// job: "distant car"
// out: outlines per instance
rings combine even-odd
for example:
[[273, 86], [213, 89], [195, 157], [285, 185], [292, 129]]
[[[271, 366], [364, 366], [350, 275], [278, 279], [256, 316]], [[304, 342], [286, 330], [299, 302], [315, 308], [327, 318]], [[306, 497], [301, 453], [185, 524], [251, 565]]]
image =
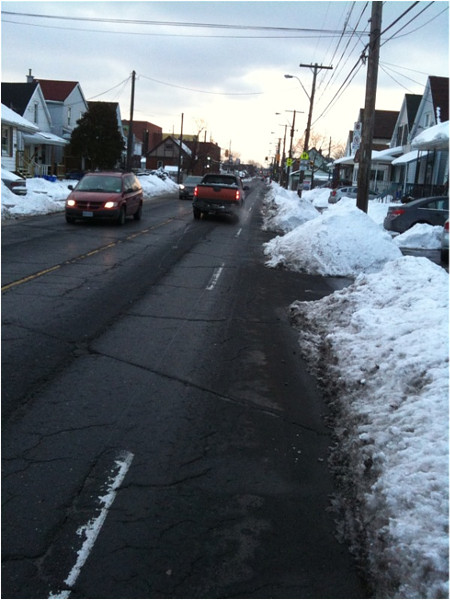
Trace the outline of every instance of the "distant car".
[[448, 264], [449, 260], [449, 219], [447, 219], [444, 224], [441, 241], [441, 262]]
[[201, 176], [187, 176], [184, 182], [179, 185], [179, 199], [188, 199], [192, 200], [194, 195], [194, 191], [197, 184], [201, 182], [203, 177]]
[[427, 224], [434, 226], [444, 226], [445, 222], [449, 216], [449, 205], [448, 196], [437, 196], [417, 199], [405, 204], [391, 205], [384, 220], [384, 228], [392, 232], [403, 233], [418, 223]]
[[[344, 197], [357, 198], [358, 188], [354, 186], [345, 186], [347, 187], [342, 187], [331, 190], [328, 200], [329, 204], [334, 204], [340, 201]], [[380, 196], [378, 193], [369, 190], [369, 199], [372, 200]]]
[[141, 220], [143, 200], [143, 192], [140, 182], [132, 172], [111, 172], [94, 172], [85, 174], [74, 189], [70, 184], [71, 192], [66, 200], [65, 215], [67, 223], [73, 223], [77, 220], [111, 220], [122, 226], [125, 222], [127, 216], [133, 216], [135, 220]]
[[17, 175], [1, 167], [1, 177], [2, 181], [14, 194], [19, 195], [27, 195], [27, 190], [26, 181], [24, 178]]

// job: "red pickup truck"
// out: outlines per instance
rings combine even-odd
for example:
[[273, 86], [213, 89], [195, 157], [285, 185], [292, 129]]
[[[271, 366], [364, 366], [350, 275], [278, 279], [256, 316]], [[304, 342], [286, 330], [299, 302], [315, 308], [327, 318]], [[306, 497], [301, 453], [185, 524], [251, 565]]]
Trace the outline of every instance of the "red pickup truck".
[[237, 176], [229, 174], [209, 173], [203, 177], [202, 181], [197, 185], [194, 191], [193, 208], [193, 213], [194, 219], [199, 219], [202, 215], [223, 214], [237, 216], [245, 200], [245, 191], [249, 189], [248, 186], [243, 186], [241, 179]]

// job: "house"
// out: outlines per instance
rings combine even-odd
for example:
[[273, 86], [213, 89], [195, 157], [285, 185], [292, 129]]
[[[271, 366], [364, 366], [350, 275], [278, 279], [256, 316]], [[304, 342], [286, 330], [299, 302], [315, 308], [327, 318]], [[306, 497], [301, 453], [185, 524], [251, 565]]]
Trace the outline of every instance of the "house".
[[[88, 105], [85, 99], [79, 82], [69, 81], [38, 79], [34, 78], [30, 69], [27, 78], [28, 84], [36, 80], [39, 84], [43, 94], [51, 117], [52, 127], [52, 132], [70, 143], [71, 133], [77, 125], [77, 122], [88, 109]], [[63, 147], [59, 147], [55, 153], [55, 157], [59, 165], [65, 164], [67, 168], [65, 153]]]
[[38, 130], [38, 126], [25, 119], [13, 110], [2, 104], [1, 109], [2, 144], [1, 153], [1, 167], [10, 171], [20, 173], [18, 166], [18, 161], [17, 154], [23, 153], [24, 145], [23, 134], [35, 134]]
[[148, 151], [146, 165], [147, 169], [155, 169], [164, 168], [168, 166], [176, 167], [180, 166], [181, 172], [185, 173], [189, 172], [188, 169], [192, 159], [192, 150], [183, 142], [173, 136], [169, 135], [163, 139]]
[[[369, 187], [375, 191], [382, 193], [389, 187], [389, 181], [390, 163], [392, 159], [389, 154], [379, 154], [389, 150], [394, 130], [399, 116], [399, 111], [375, 110], [374, 127], [372, 147], [372, 161], [376, 157], [385, 159], [383, 160], [378, 160], [371, 172]], [[361, 139], [364, 114], [364, 109], [360, 109], [357, 122], [355, 124], [354, 130], [349, 132], [346, 148], [346, 155], [343, 157], [334, 161], [333, 180], [337, 186], [341, 181], [353, 185], [357, 185], [358, 173], [358, 151]]]
[[[158, 145], [163, 140], [163, 132], [162, 128], [147, 121], [133, 121], [133, 137], [140, 143], [142, 148], [141, 153], [142, 156], [146, 156], [150, 149]], [[122, 122], [125, 135], [128, 139], [129, 124], [129, 120], [123, 120]]]
[[60, 166], [58, 160], [61, 155], [60, 149], [67, 145], [68, 141], [53, 133], [53, 126], [50, 112], [47, 106], [40, 84], [36, 81], [24, 83], [2, 83], [1, 91], [2, 95], [2, 104], [9, 108], [37, 127], [38, 131], [31, 133], [22, 133], [23, 148], [17, 150], [16, 157], [16, 171], [26, 176], [39, 176], [56, 175]]
[[402, 139], [402, 154], [392, 161], [391, 181], [396, 185], [402, 196], [425, 197], [431, 195], [439, 195], [445, 193], [448, 188], [448, 145], [426, 149], [422, 146], [415, 146], [414, 139], [428, 129], [441, 123], [448, 122], [449, 116], [449, 95], [448, 91], [449, 85], [448, 77], [429, 76], [422, 96], [408, 137]]

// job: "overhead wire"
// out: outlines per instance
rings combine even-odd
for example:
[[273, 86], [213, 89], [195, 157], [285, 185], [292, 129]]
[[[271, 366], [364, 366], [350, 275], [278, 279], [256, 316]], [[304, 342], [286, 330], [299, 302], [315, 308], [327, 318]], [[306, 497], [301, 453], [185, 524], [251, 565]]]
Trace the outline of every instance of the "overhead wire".
[[215, 29], [249, 31], [274, 31], [286, 33], [315, 33], [319, 35], [326, 33], [336, 35], [340, 33], [335, 30], [323, 30], [319, 28], [304, 28], [273, 26], [266, 26], [231, 24], [201, 23], [185, 22], [144, 20], [140, 19], [119, 19], [92, 17], [62, 16], [54, 15], [46, 15], [31, 13], [22, 13], [2, 10], [2, 14], [6, 15], [15, 16], [39, 18], [54, 20], [90, 22], [96, 22], [112, 24], [145, 25], [172, 27], [194, 28], [205, 29]]
[[[358, 60], [351, 70], [342, 84], [328, 104], [319, 116], [313, 121], [313, 125], [326, 114], [341, 96], [351, 83], [365, 60], [365, 54], [369, 46], [367, 42]], [[391, 23], [380, 33], [380, 37], [394, 26], [421, 2], [416, 1], [409, 7], [397, 18]], [[425, 10], [435, 3], [433, 1], [423, 9], [398, 31], [401, 31], [420, 16]], [[392, 36], [386, 42], [396, 38], [397, 33]], [[356, 71], [357, 67], [358, 71]]]

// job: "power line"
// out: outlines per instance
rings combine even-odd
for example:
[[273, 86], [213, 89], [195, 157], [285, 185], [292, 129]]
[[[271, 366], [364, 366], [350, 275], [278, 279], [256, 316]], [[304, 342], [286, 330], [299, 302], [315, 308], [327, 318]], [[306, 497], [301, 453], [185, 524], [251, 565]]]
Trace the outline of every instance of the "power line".
[[316, 39], [327, 38], [334, 39], [339, 33], [328, 33], [325, 35], [317, 33], [288, 34], [270, 35], [244, 35], [220, 34], [214, 35], [187, 34], [179, 33], [167, 33], [145, 32], [107, 30], [73, 27], [67, 27], [54, 25], [46, 25], [34, 23], [27, 23], [6, 19], [2, 19], [2, 23], [9, 23], [22, 26], [87, 33], [96, 33], [112, 35], [142, 36], [151, 37], [168, 37], [206, 39], [262, 39], [267, 40], [272, 39], [277, 40], [281, 39], [285, 40], [294, 39]]
[[260, 26], [250, 25], [228, 24], [202, 23], [166, 21], [159, 21], [136, 19], [117, 19], [94, 17], [85, 17], [67, 16], [47, 15], [31, 13], [21, 13], [10, 11], [2, 11], [2, 14], [16, 16], [39, 18], [55, 20], [107, 23], [112, 24], [143, 25], [194, 28], [245, 30], [252, 31], [277, 31], [286, 33], [291, 32], [299, 33], [301, 32], [316, 33], [321, 35], [325, 33], [336, 35], [341, 33], [336, 30], [324, 30], [312, 28], [298, 28], [274, 26]]
[[139, 77], [167, 86], [199, 93], [215, 95], [226, 96], [242, 96], [257, 95], [261, 95], [265, 92], [241, 92], [243, 93], [235, 92], [237, 93], [229, 92], [215, 92], [197, 89], [195, 89], [161, 81], [144, 75], [140, 75]]

